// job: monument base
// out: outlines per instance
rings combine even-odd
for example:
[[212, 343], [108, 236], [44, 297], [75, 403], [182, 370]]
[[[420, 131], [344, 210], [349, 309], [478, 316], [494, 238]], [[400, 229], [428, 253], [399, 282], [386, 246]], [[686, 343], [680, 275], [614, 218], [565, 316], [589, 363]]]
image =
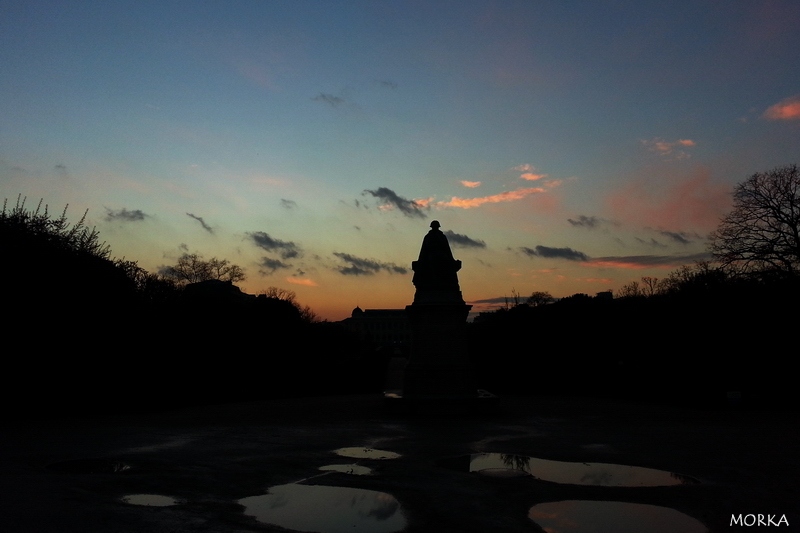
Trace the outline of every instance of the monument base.
[[476, 390], [472, 365], [464, 363], [416, 363], [412, 357], [405, 369], [403, 381], [403, 396], [408, 398], [417, 397], [423, 398], [473, 396]]
[[417, 396], [403, 396], [403, 390], [388, 390], [384, 392], [384, 406], [387, 411], [392, 414], [421, 415], [465, 415], [487, 413], [493, 413], [499, 408], [499, 397], [483, 389], [478, 389], [472, 394], [465, 394], [449, 396], [443, 395]]

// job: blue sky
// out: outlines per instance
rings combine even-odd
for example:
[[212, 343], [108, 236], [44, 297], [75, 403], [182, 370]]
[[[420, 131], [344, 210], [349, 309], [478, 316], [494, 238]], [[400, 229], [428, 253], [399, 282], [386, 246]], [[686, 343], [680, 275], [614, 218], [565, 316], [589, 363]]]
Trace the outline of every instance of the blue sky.
[[753, 173], [796, 162], [800, 145], [800, 5], [795, 2], [394, 2], [250, 1], [0, 2], [0, 191], [4, 198], [43, 202], [77, 220], [85, 209], [115, 256], [133, 259], [154, 272], [186, 251], [226, 258], [246, 268], [245, 290], [254, 293], [273, 285], [297, 291], [299, 300], [328, 319], [343, 318], [354, 307], [402, 307], [413, 300], [410, 266], [432, 219], [439, 219], [463, 265], [460, 278], [465, 299], [472, 302], [544, 289], [557, 296], [614, 289], [645, 275], [663, 277], [676, 267], [705, 257], [707, 235], [730, 206], [731, 187]]

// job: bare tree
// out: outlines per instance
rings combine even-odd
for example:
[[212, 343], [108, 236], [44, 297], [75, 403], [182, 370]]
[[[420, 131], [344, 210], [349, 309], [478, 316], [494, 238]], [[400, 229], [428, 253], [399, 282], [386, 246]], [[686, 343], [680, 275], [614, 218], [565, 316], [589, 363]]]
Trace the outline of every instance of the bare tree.
[[175, 265], [162, 268], [160, 273], [166, 278], [174, 281], [179, 284], [195, 283], [210, 280], [230, 281], [232, 283], [243, 281], [245, 277], [244, 271], [240, 266], [232, 264], [227, 260], [214, 257], [206, 261], [197, 253], [185, 253], [180, 257]]
[[214, 257], [208, 261], [208, 267], [211, 273], [212, 279], [235, 282], [242, 281], [246, 278], [243, 268], [238, 265], [232, 264], [227, 260]]
[[705, 292], [721, 287], [730, 282], [728, 273], [724, 270], [706, 261], [701, 261], [691, 265], [684, 265], [671, 272], [666, 279], [661, 280], [659, 283], [661, 287], [660, 293], [667, 294], [689, 293], [694, 294]]
[[661, 293], [661, 289], [663, 284], [658, 278], [647, 276], [641, 277], [641, 289], [644, 295], [648, 297], [656, 295]]
[[535, 291], [526, 299], [526, 304], [532, 307], [538, 307], [536, 306], [546, 305], [554, 302], [555, 300], [552, 295], [548, 292], [544, 291]]
[[667, 293], [671, 287], [670, 280], [665, 280], [649, 276], [642, 276], [639, 281], [633, 281], [621, 287], [616, 293], [616, 297], [620, 298], [633, 297], [650, 297]]
[[293, 305], [298, 311], [302, 319], [307, 322], [311, 323], [319, 321], [319, 317], [317, 315], [308, 305], [303, 306], [297, 301], [296, 292], [274, 286], [270, 286], [259, 294], [269, 298], [274, 298], [286, 301]]
[[772, 271], [796, 275], [800, 269], [800, 174], [796, 165], [775, 168], [767, 172], [754, 174], [735, 188], [733, 196], [733, 210], [724, 217], [711, 237], [711, 251], [715, 259], [724, 267], [734, 271], [747, 273]]
[[615, 296], [618, 298], [623, 298], [640, 297], [645, 295], [638, 281], [633, 281], [629, 283], [622, 286], [617, 292]]
[[268, 298], [274, 298], [287, 301], [293, 304], [296, 304], [296, 293], [293, 291], [281, 288], [275, 286], [271, 286], [266, 289], [259, 294], [261, 294]]

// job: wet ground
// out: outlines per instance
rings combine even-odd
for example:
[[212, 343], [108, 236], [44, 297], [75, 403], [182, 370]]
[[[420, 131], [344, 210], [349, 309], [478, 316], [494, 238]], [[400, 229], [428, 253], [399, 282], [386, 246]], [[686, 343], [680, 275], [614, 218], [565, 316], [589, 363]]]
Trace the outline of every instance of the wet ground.
[[[318, 516], [334, 512], [336, 497], [326, 487], [351, 488], [362, 502], [354, 514], [374, 519], [350, 525], [352, 531], [476, 531], [543, 531], [536, 523], [553, 531], [590, 531], [573, 527], [583, 518], [597, 523], [599, 516], [619, 516], [619, 528], [594, 530], [621, 531], [629, 514], [674, 521], [673, 531], [694, 531], [698, 523], [712, 532], [731, 531], [731, 514], [785, 516], [789, 531], [800, 527], [800, 430], [796, 413], [688, 409], [588, 399], [502, 398], [499, 413], [474, 416], [407, 417], [386, 415], [379, 396], [283, 400], [188, 409], [155, 414], [5, 424], [0, 439], [0, 532], [213, 532], [284, 531], [256, 512], [253, 504], [288, 507], [323, 493], [325, 505], [299, 507], [298, 514]], [[692, 481], [665, 486], [616, 486], [589, 482], [585, 484], [559, 483], [536, 477], [538, 459], [583, 465], [587, 469], [608, 463], [664, 471]], [[525, 475], [491, 475], [470, 469], [470, 460], [496, 457], [476, 454], [507, 454], [509, 465], [533, 457], [523, 468]], [[306, 526], [324, 530], [325, 520]], [[358, 457], [358, 449], [376, 452]], [[448, 467], [463, 460], [466, 468]]]

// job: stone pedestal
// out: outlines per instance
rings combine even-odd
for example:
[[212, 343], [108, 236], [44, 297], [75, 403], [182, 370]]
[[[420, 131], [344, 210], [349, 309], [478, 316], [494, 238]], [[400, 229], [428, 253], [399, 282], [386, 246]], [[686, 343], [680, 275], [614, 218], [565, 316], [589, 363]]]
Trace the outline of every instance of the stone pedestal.
[[461, 304], [425, 305], [412, 304], [406, 307], [412, 332], [411, 356], [405, 372], [403, 396], [407, 398], [463, 397], [473, 397], [477, 395], [472, 365], [470, 364], [464, 340], [466, 321], [471, 305]]

